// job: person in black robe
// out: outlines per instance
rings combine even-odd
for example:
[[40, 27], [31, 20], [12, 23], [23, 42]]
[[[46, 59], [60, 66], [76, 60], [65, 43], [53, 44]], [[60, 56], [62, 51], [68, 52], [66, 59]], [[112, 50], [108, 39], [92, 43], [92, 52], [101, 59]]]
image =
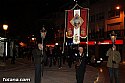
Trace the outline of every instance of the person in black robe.
[[38, 43], [38, 47], [34, 49], [33, 50], [32, 52], [34, 60], [35, 68], [35, 83], [41, 83], [41, 74], [42, 68], [41, 70], [42, 65], [45, 60], [46, 56], [44, 51], [43, 50], [43, 45], [40, 43]]
[[83, 49], [83, 47], [80, 47], [78, 48], [79, 52], [75, 54], [76, 56], [76, 66], [75, 64], [76, 70], [76, 77], [77, 83], [83, 83], [84, 79], [84, 75], [86, 70], [87, 59], [86, 54]]

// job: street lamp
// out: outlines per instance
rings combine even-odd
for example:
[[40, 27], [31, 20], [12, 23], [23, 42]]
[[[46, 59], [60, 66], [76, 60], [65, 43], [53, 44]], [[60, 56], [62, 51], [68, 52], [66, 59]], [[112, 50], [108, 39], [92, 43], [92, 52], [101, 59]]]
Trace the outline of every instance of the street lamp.
[[8, 25], [4, 24], [3, 27], [3, 28], [5, 32], [5, 38], [6, 36], [6, 32], [8, 28]]
[[110, 35], [111, 40], [113, 45], [114, 45], [117, 37], [117, 35], [113, 30], [112, 33]]
[[4, 24], [3, 27], [4, 30], [7, 30], [8, 29], [8, 25]]
[[120, 8], [119, 4], [117, 7], [116, 5], [116, 9], [119, 10]]
[[32, 41], [35, 41], [36, 39], [37, 38], [32, 38]]
[[4, 45], [4, 49], [3, 58], [3, 62], [5, 62], [6, 54], [6, 40], [5, 42], [6, 38], [5, 40], [6, 36], [6, 32], [8, 28], [8, 25], [4, 24], [3, 27], [3, 28], [5, 32]]
[[[42, 40], [42, 44], [44, 48], [44, 46], [43, 43], [44, 45], [43, 41], [45, 38], [47, 32], [44, 27], [43, 25], [42, 30], [40, 30]], [[43, 48], [42, 49], [42, 56], [43, 54]]]

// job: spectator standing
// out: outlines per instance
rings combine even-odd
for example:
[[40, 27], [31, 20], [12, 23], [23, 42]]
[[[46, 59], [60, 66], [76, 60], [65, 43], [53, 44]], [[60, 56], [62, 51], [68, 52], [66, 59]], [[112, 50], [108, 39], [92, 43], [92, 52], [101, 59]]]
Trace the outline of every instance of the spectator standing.
[[108, 59], [107, 66], [109, 70], [110, 79], [110, 83], [113, 83], [113, 77], [115, 79], [115, 83], [119, 83], [119, 64], [121, 60], [120, 52], [116, 50], [116, 46], [114, 44], [113, 47], [108, 50], [106, 56], [108, 56]]

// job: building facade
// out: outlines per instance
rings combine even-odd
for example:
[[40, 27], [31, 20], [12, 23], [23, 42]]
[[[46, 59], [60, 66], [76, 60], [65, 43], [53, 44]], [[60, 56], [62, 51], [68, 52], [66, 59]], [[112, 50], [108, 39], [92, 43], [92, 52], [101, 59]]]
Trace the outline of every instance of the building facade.
[[[112, 43], [108, 41], [112, 40], [110, 39], [110, 35], [109, 34], [114, 30], [117, 35], [117, 39], [115, 40], [119, 40], [115, 42], [117, 46], [119, 51], [120, 51], [122, 58], [123, 62], [125, 58], [124, 53], [125, 55], [125, 45], [124, 47], [125, 41], [125, 21], [124, 23], [125, 19], [125, 5], [124, 7], [125, 0], [99, 0], [99, 1], [91, 5], [90, 6], [90, 11], [89, 16], [90, 14], [89, 18], [90, 16], [89, 25], [89, 40], [92, 41], [90, 40], [95, 40], [97, 44], [96, 46], [95, 44], [95, 51], [96, 51], [95, 53], [96, 57], [105, 57], [105, 54], [109, 47], [111, 47]], [[100, 49], [103, 48], [103, 50]], [[100, 43], [101, 42], [103, 43]]]
[[[110, 37], [111, 32], [113, 31], [117, 34], [117, 38], [115, 43], [117, 46], [119, 51], [120, 51], [122, 58], [123, 62], [125, 59], [125, 55], [124, 57], [125, 51], [125, 18], [125, 5], [124, 7], [125, 0], [99, 0], [89, 5], [89, 29], [88, 27], [89, 36], [88, 34], [89, 39], [89, 43], [90, 43], [89, 47], [89, 51], [91, 51], [92, 49], [93, 52], [89, 54], [95, 55], [98, 58], [103, 57], [101, 58], [105, 58], [106, 56], [106, 52], [112, 45], [112, 43]], [[52, 19], [54, 20], [54, 24], [56, 25], [55, 37], [55, 43], [60, 42], [62, 45], [63, 41], [64, 35], [65, 21], [65, 11], [61, 12], [52, 13], [54, 14], [51, 16], [55, 16]], [[72, 39], [67, 39], [66, 37], [65, 42], [72, 41]], [[85, 41], [81, 41], [80, 44], [82, 44], [86, 45], [86, 43]], [[116, 9], [117, 6], [121, 7], [118, 9]]]

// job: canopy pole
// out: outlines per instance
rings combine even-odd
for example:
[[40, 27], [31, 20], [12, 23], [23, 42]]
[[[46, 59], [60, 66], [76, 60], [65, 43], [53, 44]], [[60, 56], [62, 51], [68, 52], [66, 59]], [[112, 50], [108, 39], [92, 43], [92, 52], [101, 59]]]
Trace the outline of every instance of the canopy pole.
[[63, 54], [65, 50], [64, 46], [65, 48], [66, 36], [66, 12], [68, 11], [65, 11], [65, 22], [64, 31], [64, 35], [63, 48]]
[[88, 36], [89, 38], [88, 34], [89, 22], [89, 7], [88, 10], [88, 17], [87, 28], [87, 56], [89, 56], [88, 53], [89, 48], [88, 47]]

